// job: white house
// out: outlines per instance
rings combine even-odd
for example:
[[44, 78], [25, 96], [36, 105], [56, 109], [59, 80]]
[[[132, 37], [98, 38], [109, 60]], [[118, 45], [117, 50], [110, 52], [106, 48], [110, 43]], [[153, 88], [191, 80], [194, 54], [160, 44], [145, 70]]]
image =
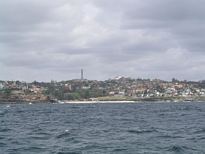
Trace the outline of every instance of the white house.
[[4, 84], [0, 82], [0, 89], [3, 89], [4, 88]]

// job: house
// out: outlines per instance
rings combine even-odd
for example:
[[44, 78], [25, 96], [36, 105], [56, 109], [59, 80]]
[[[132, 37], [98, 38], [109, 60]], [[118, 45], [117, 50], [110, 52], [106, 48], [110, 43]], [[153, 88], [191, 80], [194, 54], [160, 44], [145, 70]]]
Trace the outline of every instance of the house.
[[0, 89], [3, 89], [4, 87], [4, 85], [1, 81], [0, 83]]

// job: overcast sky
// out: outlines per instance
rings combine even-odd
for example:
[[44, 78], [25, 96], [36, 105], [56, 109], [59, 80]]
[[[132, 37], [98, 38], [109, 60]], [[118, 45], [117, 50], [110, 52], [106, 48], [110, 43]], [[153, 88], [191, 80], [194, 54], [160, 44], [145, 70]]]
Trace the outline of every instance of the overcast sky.
[[84, 68], [85, 78], [92, 79], [103, 80], [117, 76], [121, 76], [137, 78], [158, 78], [168, 80], [174, 77], [181, 80], [185, 79], [190, 80], [200, 80], [205, 79], [205, 0], [0, 0], [0, 80], [46, 81], [55, 80], [66, 80], [76, 78], [80, 78], [80, 69]]

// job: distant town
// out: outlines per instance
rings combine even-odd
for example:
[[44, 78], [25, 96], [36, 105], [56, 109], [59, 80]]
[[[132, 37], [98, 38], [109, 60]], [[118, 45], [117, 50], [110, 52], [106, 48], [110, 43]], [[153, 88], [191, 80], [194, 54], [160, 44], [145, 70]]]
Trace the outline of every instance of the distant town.
[[120, 76], [113, 79], [103, 81], [91, 80], [83, 79], [83, 74], [81, 70], [81, 79], [76, 79], [65, 81], [38, 82], [36, 81], [30, 83], [19, 81], [0, 81], [0, 103], [7, 102], [51, 102], [60, 100], [75, 101], [201, 101], [205, 100], [205, 81], [180, 81], [176, 79], [172, 79], [172, 81], [165, 81], [157, 79], [135, 79], [123, 77]]

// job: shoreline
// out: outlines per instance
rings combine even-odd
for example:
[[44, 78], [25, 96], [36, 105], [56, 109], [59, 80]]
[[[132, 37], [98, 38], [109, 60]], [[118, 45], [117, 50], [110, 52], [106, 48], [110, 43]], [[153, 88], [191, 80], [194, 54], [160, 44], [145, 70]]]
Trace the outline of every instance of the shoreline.
[[64, 101], [65, 104], [100, 104], [111, 103], [109, 104], [116, 103], [138, 103], [142, 101]]
[[37, 101], [20, 100], [14, 101], [16, 100], [0, 100], [0, 104], [120, 104], [133, 103], [131, 104], [138, 103], [187, 103], [191, 102], [198, 103], [205, 103], [205, 100], [92, 100], [94, 101], [86, 100], [65, 100], [49, 101], [49, 100], [47, 101], [43, 100], [45, 101], [35, 100]]
[[0, 99], [0, 104], [4, 104], [8, 103], [15, 104], [24, 104], [28, 103], [32, 104], [43, 103], [48, 103], [67, 104], [73, 104], [73, 103], [78, 104], [82, 104], [101, 103], [142, 103], [151, 102], [149, 103], [161, 102], [165, 103], [170, 102], [176, 102], [174, 103], [181, 102], [205, 102], [205, 97], [201, 97], [197, 96], [199, 97], [146, 97], [142, 98], [122, 97], [101, 97], [84, 99], [66, 100], [60, 100], [55, 98], [53, 99], [7, 99], [9, 98]]

